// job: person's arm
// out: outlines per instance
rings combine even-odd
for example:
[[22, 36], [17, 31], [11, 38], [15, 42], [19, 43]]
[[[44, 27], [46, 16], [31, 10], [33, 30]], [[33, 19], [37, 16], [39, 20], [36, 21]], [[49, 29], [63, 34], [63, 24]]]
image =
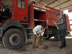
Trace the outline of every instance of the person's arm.
[[48, 27], [45, 27], [42, 32], [41, 35], [42, 37], [44, 35], [45, 29]]
[[63, 24], [63, 20], [62, 22], [57, 22], [59, 23], [54, 22], [54, 24], [60, 25], [58, 24]]
[[43, 36], [44, 32], [43, 33], [42, 31], [41, 36]]
[[38, 37], [37, 32], [36, 34], [37, 30], [38, 29], [33, 29], [33, 34]]
[[55, 21], [54, 23], [57, 29], [59, 29], [58, 25]]
[[36, 31], [33, 31], [33, 34], [38, 37], [38, 34], [37, 36]]
[[61, 22], [56, 23], [59, 25], [59, 24], [63, 24], [64, 22], [63, 23], [64, 19], [62, 18], [61, 17]]

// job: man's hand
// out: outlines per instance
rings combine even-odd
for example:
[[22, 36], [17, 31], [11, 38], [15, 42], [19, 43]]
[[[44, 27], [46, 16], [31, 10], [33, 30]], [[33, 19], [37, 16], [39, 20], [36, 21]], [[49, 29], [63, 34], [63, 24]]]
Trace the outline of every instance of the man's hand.
[[54, 22], [55, 25], [58, 23]]
[[57, 28], [58, 29], [59, 29], [58, 25], [55, 21], [54, 23]]
[[59, 27], [56, 28], [59, 29]]
[[53, 22], [55, 25], [58, 24], [54, 21]]
[[54, 22], [53, 23], [57, 26], [57, 24], [58, 23]]

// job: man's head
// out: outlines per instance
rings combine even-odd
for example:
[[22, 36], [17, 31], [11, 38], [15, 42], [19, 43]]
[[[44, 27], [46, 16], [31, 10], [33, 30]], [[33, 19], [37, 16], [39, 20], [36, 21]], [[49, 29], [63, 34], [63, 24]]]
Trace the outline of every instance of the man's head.
[[59, 18], [60, 17], [60, 13], [56, 13], [56, 17]]
[[31, 2], [34, 4], [37, 2], [33, 1]]
[[46, 22], [42, 22], [41, 24], [44, 29], [46, 26]]
[[0, 7], [0, 12], [2, 12], [2, 9]]

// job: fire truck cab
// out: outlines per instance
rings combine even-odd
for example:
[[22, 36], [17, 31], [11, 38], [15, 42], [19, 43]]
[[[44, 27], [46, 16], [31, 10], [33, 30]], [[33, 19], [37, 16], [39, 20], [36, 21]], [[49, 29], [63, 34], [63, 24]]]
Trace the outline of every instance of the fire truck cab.
[[9, 49], [18, 49], [22, 47], [26, 42], [27, 36], [25, 26], [29, 25], [28, 24], [28, 1], [26, 0], [0, 0], [0, 37], [2, 40], [2, 42], [4, 46], [5, 47]]

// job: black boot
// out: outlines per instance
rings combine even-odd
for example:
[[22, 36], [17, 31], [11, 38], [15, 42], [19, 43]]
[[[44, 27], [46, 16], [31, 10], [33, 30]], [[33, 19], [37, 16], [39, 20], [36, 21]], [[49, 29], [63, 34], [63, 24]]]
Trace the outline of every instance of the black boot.
[[58, 47], [61, 49], [66, 47], [66, 45], [62, 46]]

